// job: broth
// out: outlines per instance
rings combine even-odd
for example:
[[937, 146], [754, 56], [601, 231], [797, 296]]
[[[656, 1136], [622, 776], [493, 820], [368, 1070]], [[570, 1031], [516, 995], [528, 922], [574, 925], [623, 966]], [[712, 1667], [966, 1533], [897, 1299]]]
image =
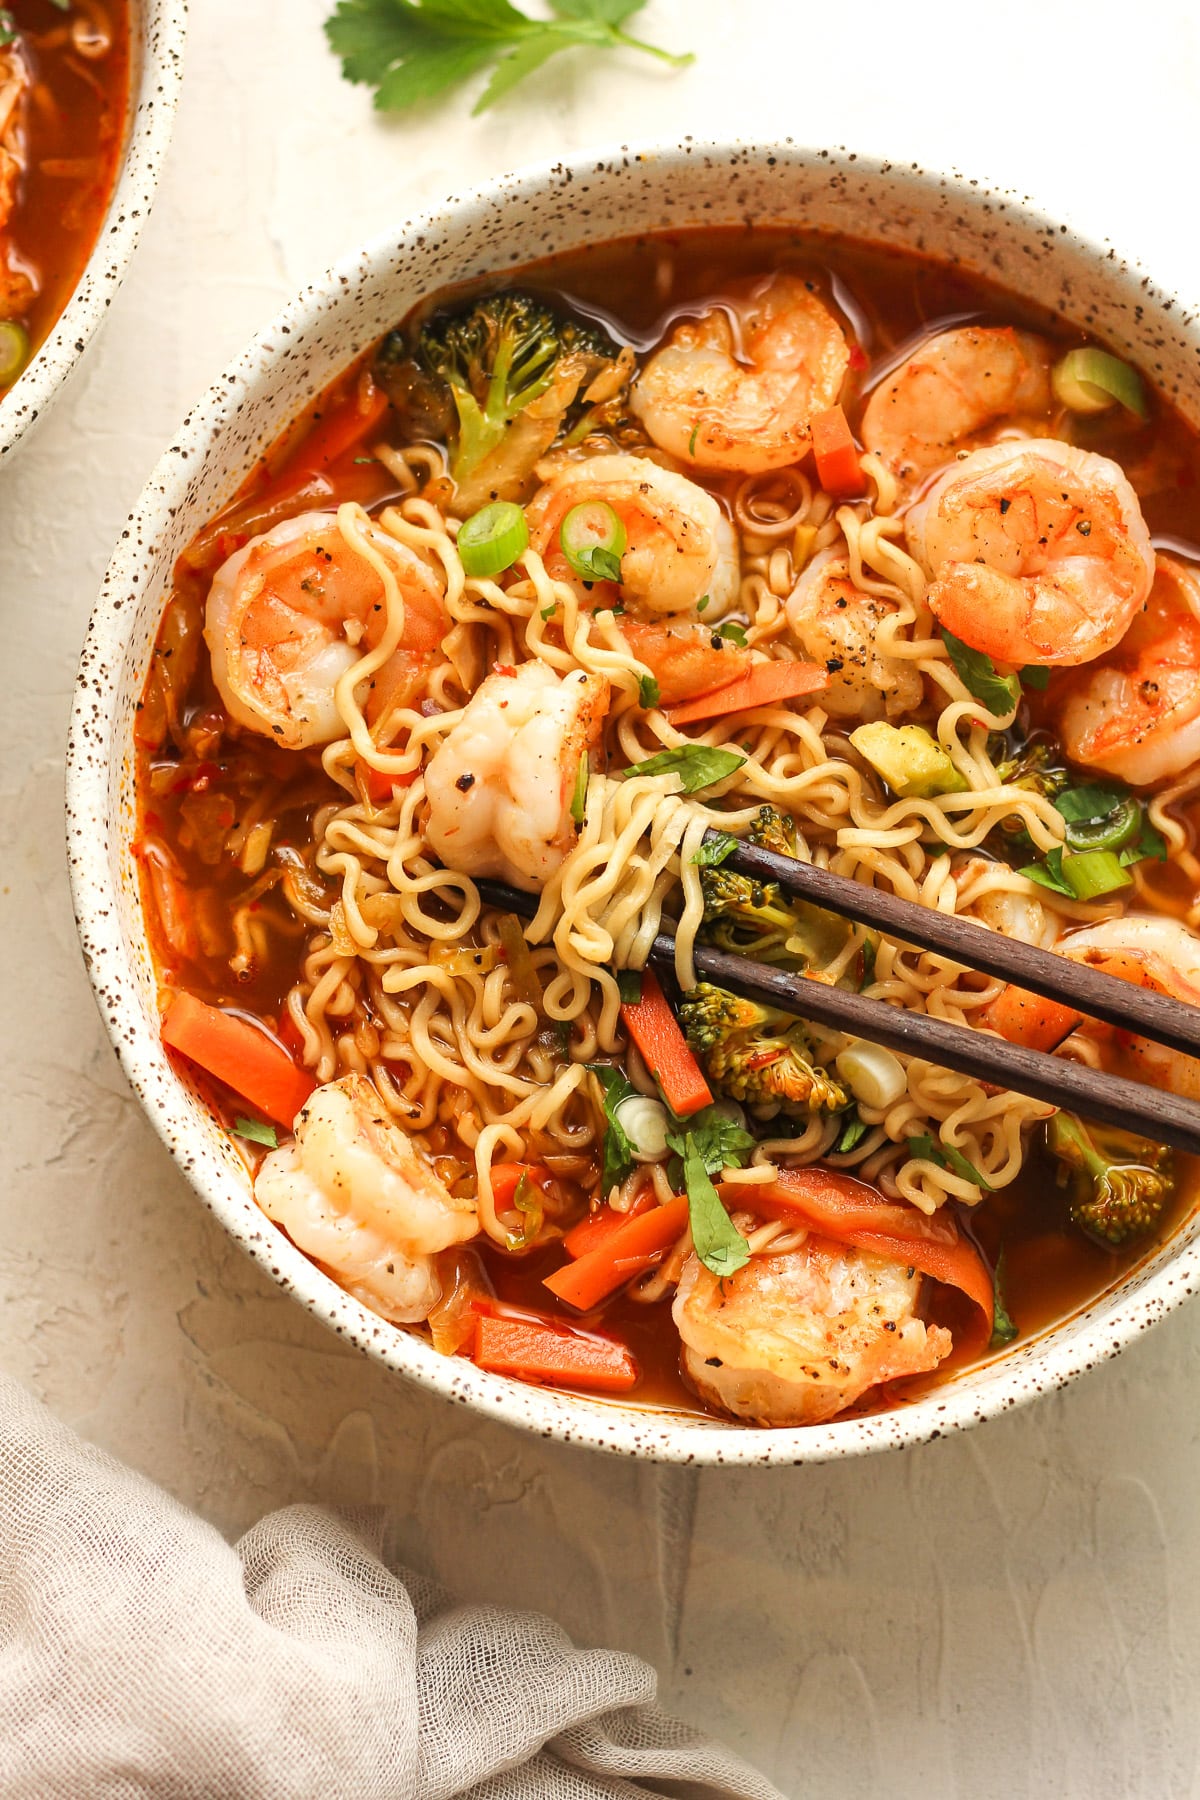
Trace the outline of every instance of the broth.
[[[17, 323], [27, 335], [26, 361], [49, 335], [79, 279], [96, 240], [118, 173], [125, 135], [130, 69], [129, 23], [124, 0], [62, 9], [51, 0], [12, 0], [7, 9], [16, 40], [0, 56], [19, 56], [28, 77], [29, 89], [17, 108], [16, 151], [19, 168], [13, 184], [13, 204], [6, 220], [0, 192], [0, 320]], [[0, 399], [7, 383], [0, 377]]]
[[[288, 867], [312, 868], [314, 820], [346, 797], [323, 767], [319, 749], [287, 751], [231, 724], [200, 642], [205, 597], [215, 569], [252, 537], [295, 513], [355, 500], [375, 515], [402, 491], [395, 474], [354, 441], [325, 461], [312, 448], [355, 401], [369, 357], [347, 371], [265, 457], [238, 495], [182, 558], [138, 724], [143, 886], [150, 937], [163, 998], [183, 987], [211, 1004], [261, 1020], [295, 1053], [301, 1045], [286, 1005], [309, 928], [284, 893]], [[962, 271], [890, 249], [775, 230], [664, 234], [593, 246], [519, 271], [520, 285], [603, 325], [643, 354], [662, 341], [677, 321], [732, 301], [747, 278], [771, 270], [795, 270], [850, 322], [856, 338], [845, 405], [853, 424], [867, 392], [931, 331], [972, 322], [1036, 331], [1058, 351], [1087, 341], [1079, 331]], [[1150, 1251], [1145, 1238], [1103, 1249], [1074, 1228], [1038, 1130], [1018, 1179], [985, 1196], [965, 1224], [993, 1266], [1003, 1250], [1006, 1306], [1024, 1340], [1104, 1293]], [[1120, 408], [1071, 421], [1074, 444], [1119, 462], [1132, 482], [1153, 539], [1177, 552], [1200, 543], [1197, 435], [1158, 398], [1148, 426]], [[635, 1402], [682, 1411], [705, 1411], [681, 1380], [668, 1300], [649, 1306], [620, 1295], [604, 1309], [603, 1330], [633, 1347], [642, 1371]], [[519, 1309], [546, 1309], [545, 1275], [564, 1260], [557, 1240], [518, 1257], [485, 1240], [481, 1256], [499, 1301]], [[967, 1303], [954, 1290], [927, 1282], [923, 1300], [928, 1319], [948, 1325], [961, 1343], [933, 1377], [877, 1386], [850, 1410], [893, 1405], [963, 1364]], [[1200, 876], [1189, 854], [1140, 868], [1138, 903], [1182, 919], [1200, 907]], [[595, 1149], [559, 1188], [566, 1224], [596, 1191], [600, 1173]], [[1158, 1244], [1192, 1213], [1198, 1171], [1182, 1157], [1177, 1191], [1152, 1243]], [[276, 822], [262, 866], [245, 854], [247, 817]], [[1030, 690], [1015, 730], [1024, 735], [1045, 727], [1047, 698]], [[730, 510], [740, 477], [704, 474], [704, 484]], [[227, 1124], [244, 1104], [212, 1082], [204, 1089]], [[445, 1132], [435, 1148], [465, 1170], [470, 1149]], [[409, 322], [409, 329], [471, 289], [434, 296]], [[399, 441], [395, 414], [386, 413], [377, 430], [384, 440]], [[1194, 808], [1186, 797], [1177, 813], [1194, 843]], [[260, 1166], [262, 1151], [242, 1141], [248, 1167]]]

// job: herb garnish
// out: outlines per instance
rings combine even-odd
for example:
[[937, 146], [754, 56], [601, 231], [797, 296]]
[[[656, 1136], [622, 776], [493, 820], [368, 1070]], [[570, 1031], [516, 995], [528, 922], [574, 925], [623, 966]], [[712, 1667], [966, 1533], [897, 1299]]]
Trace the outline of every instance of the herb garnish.
[[943, 626], [941, 635], [951, 661], [968, 691], [995, 716], [1002, 717], [1012, 713], [1019, 702], [1021, 690], [1020, 680], [1016, 674], [1003, 677], [998, 674], [990, 656], [973, 649]]
[[441, 95], [492, 64], [491, 75], [472, 112], [479, 114], [560, 51], [576, 47], [637, 49], [678, 68], [694, 60], [691, 53], [677, 55], [628, 35], [621, 26], [645, 5], [645, 0], [550, 0], [553, 19], [532, 19], [507, 0], [340, 0], [324, 26], [332, 51], [341, 58], [345, 79], [375, 87], [375, 106], [384, 111], [401, 111]]
[[745, 757], [724, 749], [697, 744], [691, 744], [658, 753], [621, 771], [624, 778], [673, 774], [678, 777], [683, 794], [691, 794], [724, 780], [744, 764]]
[[993, 1294], [994, 1306], [993, 1327], [988, 1347], [993, 1350], [1009, 1343], [1018, 1336], [1018, 1328], [1007, 1309], [1004, 1298], [1005, 1252], [1002, 1247], [993, 1270]]
[[994, 1191], [992, 1185], [956, 1147], [941, 1140], [936, 1141], [928, 1134], [908, 1138], [908, 1148], [910, 1156], [917, 1160], [927, 1160], [949, 1170], [986, 1191]]
[[633, 1166], [633, 1144], [616, 1117], [616, 1110], [622, 1101], [638, 1092], [620, 1070], [604, 1064], [589, 1064], [588, 1068], [600, 1086], [606, 1127], [603, 1140], [602, 1191], [605, 1197], [624, 1177]]
[[702, 843], [692, 858], [693, 865], [701, 867], [718, 867], [738, 848], [739, 840], [730, 834], [714, 831], [713, 835]]
[[276, 1128], [270, 1124], [247, 1117], [239, 1116], [234, 1120], [233, 1133], [242, 1138], [265, 1146], [271, 1149], [279, 1148]]
[[640, 675], [638, 678], [640, 703], [643, 709], [649, 710], [658, 706], [660, 702], [660, 687], [656, 678], [651, 675]]
[[671, 1170], [673, 1182], [682, 1179], [689, 1204], [689, 1219], [695, 1252], [703, 1265], [721, 1279], [732, 1275], [749, 1260], [749, 1246], [733, 1223], [710, 1177], [725, 1167], [740, 1167], [755, 1139], [733, 1116], [710, 1106], [685, 1121], [676, 1121], [676, 1128], [667, 1134], [667, 1142], [678, 1158], [678, 1167]]

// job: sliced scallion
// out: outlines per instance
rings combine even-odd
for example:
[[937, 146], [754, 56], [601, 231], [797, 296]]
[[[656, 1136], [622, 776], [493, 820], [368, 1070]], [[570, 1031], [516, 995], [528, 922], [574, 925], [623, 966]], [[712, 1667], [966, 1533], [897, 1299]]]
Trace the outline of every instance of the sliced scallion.
[[1131, 878], [1112, 850], [1090, 850], [1079, 854], [1065, 853], [1060, 864], [1062, 879], [1077, 900], [1086, 901], [1106, 895], [1130, 884]]
[[1066, 821], [1065, 840], [1069, 851], [1081, 853], [1096, 851], [1121, 851], [1141, 832], [1142, 810], [1137, 800], [1131, 794], [1124, 797], [1110, 813], [1103, 817], [1080, 821]]
[[29, 359], [31, 346], [28, 333], [19, 322], [11, 320], [2, 320], [0, 324], [0, 387], [11, 385], [23, 371]]
[[464, 571], [469, 577], [493, 577], [510, 568], [529, 544], [528, 526], [522, 509], [513, 502], [500, 501], [488, 504], [465, 520], [458, 533], [457, 546]]
[[1056, 364], [1052, 374], [1052, 385], [1056, 398], [1069, 410], [1084, 415], [1104, 412], [1117, 402], [1144, 421], [1149, 415], [1144, 386], [1138, 372], [1128, 364], [1106, 352], [1093, 347], [1071, 350]]
[[575, 824], [582, 825], [585, 818], [587, 793], [590, 772], [588, 759], [585, 755], [580, 758], [570, 809], [571, 817]]
[[582, 503], [570, 509], [563, 519], [559, 535], [561, 548], [572, 571], [586, 581], [621, 581], [621, 557], [627, 546], [626, 530], [615, 510], [606, 502], [594, 500]]

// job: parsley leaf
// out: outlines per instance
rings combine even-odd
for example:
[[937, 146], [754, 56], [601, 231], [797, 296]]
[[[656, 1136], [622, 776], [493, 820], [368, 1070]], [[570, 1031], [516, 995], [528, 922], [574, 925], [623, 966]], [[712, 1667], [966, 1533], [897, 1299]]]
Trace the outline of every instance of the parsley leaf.
[[696, 744], [689, 744], [676, 749], [660, 752], [621, 771], [624, 778], [674, 774], [679, 778], [682, 792], [688, 795], [724, 780], [744, 764], [745, 757], [724, 749]]
[[278, 1148], [278, 1140], [276, 1128], [270, 1124], [247, 1117], [239, 1116], [235, 1120], [233, 1128], [234, 1134], [244, 1139], [258, 1143], [272, 1149]]
[[345, 79], [375, 87], [375, 105], [382, 110], [400, 111], [439, 96], [492, 64], [492, 73], [473, 110], [484, 111], [558, 52], [575, 47], [637, 49], [679, 68], [693, 60], [692, 54], [676, 55], [630, 36], [622, 28], [623, 22], [644, 5], [646, 0], [552, 0], [553, 19], [533, 19], [506, 0], [340, 0], [324, 25], [331, 48], [341, 59]]
[[1077, 823], [1104, 820], [1128, 798], [1127, 790], [1091, 784], [1070, 788], [1053, 799], [1054, 807], [1068, 823]]
[[927, 1160], [949, 1170], [986, 1191], [994, 1191], [992, 1185], [956, 1147], [941, 1140], [936, 1141], [928, 1134], [908, 1138], [908, 1148], [910, 1156], [918, 1160]]
[[572, 553], [572, 565], [585, 581], [609, 581], [620, 583], [622, 579], [620, 558], [615, 552], [600, 545], [590, 545]]
[[861, 1117], [856, 1108], [852, 1108], [845, 1116], [845, 1120], [839, 1137], [834, 1147], [834, 1154], [844, 1154], [854, 1149], [871, 1128]]
[[1054, 892], [1063, 894], [1072, 899], [1076, 898], [1074, 892], [1067, 884], [1062, 874], [1063, 846], [1057, 846], [1046, 853], [1043, 862], [1023, 866], [1018, 871], [1022, 876]]
[[753, 1147], [755, 1141], [751, 1133], [734, 1117], [715, 1106], [710, 1106], [689, 1117], [684, 1128], [667, 1132], [667, 1143], [685, 1162], [689, 1153], [697, 1155], [710, 1175], [726, 1167], [738, 1168], [744, 1164], [746, 1152]]
[[702, 843], [691, 860], [693, 865], [701, 867], [715, 867], [721, 865], [738, 847], [740, 841], [729, 833], [715, 832]]
[[995, 716], [1003, 716], [1013, 711], [1020, 699], [1021, 685], [1016, 674], [1001, 678], [989, 656], [972, 648], [943, 626], [941, 635], [951, 661], [968, 691]]
[[641, 707], [647, 710], [657, 707], [660, 702], [660, 687], [658, 681], [651, 675], [641, 675], [639, 679], [639, 695]]
[[735, 1227], [710, 1178], [703, 1153], [697, 1146], [693, 1133], [689, 1130], [683, 1140], [683, 1175], [689, 1206], [689, 1219], [695, 1252], [701, 1263], [720, 1279], [731, 1276], [748, 1262], [750, 1253], [746, 1240]]
[[1047, 689], [1051, 672], [1049, 668], [1036, 665], [1028, 665], [1020, 670], [1020, 680], [1022, 685], [1034, 691], [1043, 691]]
[[633, 1165], [633, 1144], [615, 1116], [621, 1102], [637, 1091], [620, 1070], [601, 1064], [589, 1064], [588, 1068], [600, 1086], [607, 1129], [604, 1134], [602, 1174], [602, 1191], [605, 1196], [623, 1179]]
[[1005, 1272], [1005, 1252], [1002, 1247], [993, 1271], [993, 1286], [994, 1308], [993, 1327], [988, 1348], [993, 1349], [999, 1348], [1012, 1341], [1019, 1335], [1017, 1326], [1007, 1309], [1003, 1293]]
[[726, 621], [717, 627], [716, 635], [722, 639], [732, 642], [740, 647], [745, 647], [748, 641], [747, 630], [745, 626], [735, 621]]
[[1168, 854], [1166, 840], [1144, 813], [1139, 836], [1119, 853], [1119, 861], [1122, 866], [1127, 866], [1145, 859], [1166, 861]]

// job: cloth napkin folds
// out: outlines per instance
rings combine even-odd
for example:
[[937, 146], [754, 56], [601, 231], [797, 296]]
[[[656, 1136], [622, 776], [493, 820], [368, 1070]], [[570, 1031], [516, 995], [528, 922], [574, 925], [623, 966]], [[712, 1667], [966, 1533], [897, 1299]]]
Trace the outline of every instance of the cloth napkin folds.
[[265, 1518], [234, 1545], [168, 1495], [69, 1431], [14, 1382], [0, 1375], [0, 1791], [7, 1800], [114, 1800], [153, 1795], [169, 1800], [517, 1800], [644, 1800], [647, 1794], [691, 1800], [782, 1800], [775, 1788], [729, 1752], [658, 1710], [654, 1670], [632, 1655], [576, 1648], [556, 1623], [535, 1614], [458, 1604], [421, 1576], [385, 1565], [370, 1531], [310, 1506], [292, 1506]]

